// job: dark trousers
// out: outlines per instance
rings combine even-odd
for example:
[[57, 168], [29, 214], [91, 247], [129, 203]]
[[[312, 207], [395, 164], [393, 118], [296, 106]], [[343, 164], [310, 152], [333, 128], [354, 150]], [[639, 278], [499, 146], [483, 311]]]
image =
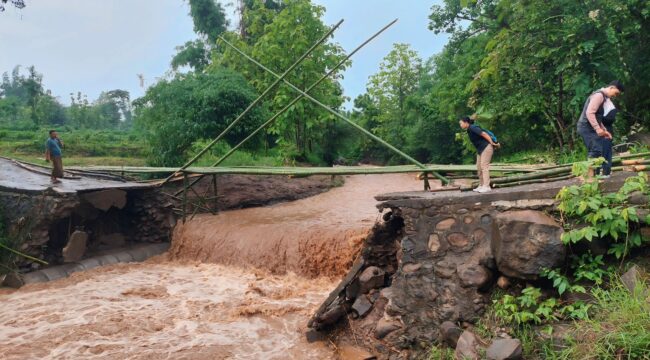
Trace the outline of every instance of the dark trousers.
[[[612, 167], [613, 147], [613, 140], [608, 139], [604, 138], [600, 138], [602, 150], [602, 155], [607, 161], [602, 165], [603, 175], [610, 175]], [[608, 130], [613, 136], [613, 130], [608, 128]]]
[[[611, 172], [611, 140], [604, 139], [598, 136], [589, 123], [584, 124], [579, 123], [577, 129], [578, 133], [582, 138], [587, 149], [588, 153], [588, 159], [595, 158], [603, 157], [607, 158], [604, 153], [604, 148], [605, 148], [603, 140], [609, 141], [609, 159], [608, 168]], [[603, 173], [609, 174], [608, 170], [603, 165]], [[595, 171], [596, 175], [600, 175], [600, 168], [596, 168]]]

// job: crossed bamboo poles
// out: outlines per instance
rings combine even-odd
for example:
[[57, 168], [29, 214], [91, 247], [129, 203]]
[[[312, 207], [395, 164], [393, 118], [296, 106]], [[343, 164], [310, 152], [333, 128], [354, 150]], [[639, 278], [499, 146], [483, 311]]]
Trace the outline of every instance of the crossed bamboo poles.
[[[368, 136], [417, 166], [419, 168], [425, 170], [425, 191], [429, 188], [428, 178], [427, 174], [431, 173], [445, 184], [449, 183], [449, 180], [437, 172], [428, 170], [426, 166], [382, 139], [357, 124], [339, 112], [324, 104], [308, 94], [313, 89], [334, 73], [358, 51], [398, 21], [395, 19], [362, 43], [317, 81], [304, 91], [295, 86], [284, 78], [294, 69], [313, 51], [320, 45], [345, 21], [341, 20], [336, 24], [281, 75], [277, 74], [237, 48], [223, 37], [219, 37], [221, 41], [232, 48], [247, 59], [275, 77], [275, 81], [237, 117], [234, 121], [203, 149], [184, 165], [165, 179], [160, 185], [161, 186], [190, 166], [222, 138], [265, 96], [282, 81], [299, 94], [293, 100], [220, 158], [210, 166], [214, 167], [220, 164], [244, 144], [262, 130], [266, 128], [301, 99], [305, 97]], [[176, 196], [190, 188], [202, 179], [203, 174], [188, 184], [185, 179], [183, 188], [174, 194]]]

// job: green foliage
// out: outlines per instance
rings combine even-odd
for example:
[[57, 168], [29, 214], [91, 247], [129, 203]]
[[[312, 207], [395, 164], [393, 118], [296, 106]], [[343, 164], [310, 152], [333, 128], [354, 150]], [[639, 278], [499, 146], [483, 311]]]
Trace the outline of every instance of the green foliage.
[[[142, 158], [146, 155], [146, 150], [138, 134], [115, 130], [77, 130], [66, 126], [57, 129], [61, 139], [66, 143], [62, 153], [65, 158], [76, 157], [97, 157], [104, 156]], [[11, 129], [1, 130], [0, 154], [12, 157], [23, 157], [28, 154], [42, 159], [45, 149], [45, 142], [48, 137], [48, 127], [34, 130], [15, 130]]]
[[[231, 32], [224, 35], [233, 43], [243, 51], [277, 73], [281, 73], [293, 63], [330, 29], [320, 20], [325, 11], [324, 7], [315, 5], [307, 0], [287, 0], [281, 8], [270, 7], [268, 2], [258, 0], [249, 2], [244, 11], [244, 20], [247, 27], [244, 35]], [[319, 153], [319, 149], [327, 150], [328, 135], [333, 131], [334, 122], [331, 114], [313, 103], [303, 99], [283, 114], [266, 130], [286, 158], [307, 159]], [[320, 46], [285, 79], [300, 88], [305, 89], [309, 87], [344, 58], [343, 49], [336, 43], [326, 42]], [[246, 60], [229, 48], [222, 48], [221, 52], [213, 54], [214, 63], [208, 68], [208, 72], [218, 71], [219, 65], [241, 72], [260, 93], [277, 79]], [[343, 102], [342, 90], [337, 80], [339, 75], [334, 74], [309, 93], [311, 96], [334, 109], [339, 109]], [[297, 96], [296, 92], [288, 87], [282, 86], [273, 90], [267, 97], [265, 102], [272, 113], [276, 113]], [[344, 70], [346, 66], [341, 66], [340, 71]]]
[[[148, 161], [152, 165], [161, 165], [165, 166], [180, 165], [192, 154], [190, 150], [193, 143], [202, 139], [213, 139], [227, 127], [258, 95], [245, 81], [241, 75], [229, 70], [220, 69], [209, 73], [197, 73], [179, 74], [171, 80], [164, 80], [149, 88], [144, 96], [134, 102], [136, 113], [136, 125], [145, 135], [149, 151]], [[263, 121], [266, 113], [262, 107], [258, 106], [251, 111], [223, 139], [232, 146], [239, 142]], [[249, 149], [261, 148], [262, 139], [258, 138], [247, 143]]]
[[206, 36], [210, 44], [214, 44], [216, 41], [218, 36], [225, 31], [228, 24], [224, 10], [220, 3], [214, 0], [189, 0], [190, 12], [194, 25], [194, 31], [199, 34]]
[[630, 292], [617, 280], [608, 288], [597, 287], [592, 292], [595, 302], [592, 309], [593, 316], [581, 322], [577, 322], [570, 346], [564, 350], [547, 358], [568, 359], [645, 359], [650, 352], [650, 304], [647, 300], [646, 296], [650, 290], [646, 284], [639, 283], [634, 294]]
[[[639, 219], [637, 206], [628, 204], [629, 195], [637, 190], [647, 196], [650, 192], [647, 173], [640, 173], [636, 176], [629, 177], [618, 191], [614, 193], [603, 193], [598, 182], [595, 181], [563, 188], [556, 197], [560, 202], [558, 208], [567, 219], [574, 221], [567, 224], [573, 228], [562, 235], [562, 241], [566, 244], [573, 244], [583, 241], [591, 241], [596, 238], [607, 238], [614, 241], [608, 252], [620, 259], [624, 257], [634, 248], [642, 246], [646, 241], [634, 228]], [[588, 166], [584, 165], [577, 167], [583, 170]]]
[[80, 129], [93, 128], [97, 129], [118, 128], [125, 129], [130, 127], [131, 121], [130, 97], [127, 91], [117, 89], [102, 93], [95, 102], [90, 103], [86, 97], [79, 92], [75, 95], [71, 94], [71, 106], [63, 106], [51, 93], [42, 86], [43, 75], [37, 72], [34, 66], [27, 68], [28, 76], [21, 74], [20, 66], [16, 66], [12, 72], [11, 76], [5, 72], [2, 76], [2, 84], [0, 84], [0, 125], [16, 128], [27, 127], [34, 129], [47, 126], [52, 127], [59, 127], [63, 125], [70, 125]]
[[454, 350], [447, 347], [433, 345], [427, 355], [427, 360], [455, 360]]
[[526, 323], [531, 323], [539, 324], [544, 321], [557, 320], [556, 312], [559, 308], [560, 304], [558, 300], [552, 297], [542, 300], [542, 294], [540, 288], [530, 287], [524, 288], [519, 296], [514, 296], [506, 294], [501, 299], [493, 300], [494, 311], [496, 315], [507, 323], [513, 323], [518, 325]]

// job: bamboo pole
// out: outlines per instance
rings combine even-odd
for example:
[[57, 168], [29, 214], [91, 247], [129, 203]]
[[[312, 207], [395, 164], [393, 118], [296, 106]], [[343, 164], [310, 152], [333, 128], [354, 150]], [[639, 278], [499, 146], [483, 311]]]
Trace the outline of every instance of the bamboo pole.
[[545, 183], [557, 181], [567, 180], [576, 177], [572, 175], [565, 175], [563, 176], [548, 178], [535, 179], [518, 181], [505, 183], [494, 184], [493, 187], [496, 188], [500, 188], [532, 184], [541, 183]]
[[182, 203], [182, 220], [184, 224], [186, 219], [187, 199], [187, 194], [188, 186], [187, 188], [188, 182], [187, 173], [183, 173], [183, 186], [184, 184]]
[[217, 179], [216, 174], [213, 174], [212, 176], [214, 199], [214, 212], [217, 213], [218, 211], [218, 202], [217, 183]]
[[162, 183], [160, 187], [170, 180], [176, 173], [184, 170], [194, 163], [200, 157], [206, 152], [228, 133], [239, 121], [273, 89], [295, 68], [310, 54], [320, 45], [327, 40], [328, 37], [345, 21], [342, 19], [337, 23], [322, 37], [314, 44], [297, 60], [276, 80], [261, 94], [233, 121], [213, 140], [203, 149], [173, 174], [169, 175]]
[[[300, 94], [289, 106], [291, 106], [304, 97], [306, 97], [310, 100], [334, 115], [338, 117], [381, 144], [385, 146], [410, 162], [424, 169], [426, 168], [424, 165], [392, 145], [363, 128], [333, 109], [314, 98], [308, 94], [311, 89], [323, 80], [320, 80], [305, 91], [303, 91], [286, 80], [280, 78], [280, 76], [251, 57], [220, 36], [221, 40], [247, 59], [285, 83]], [[397, 18], [376, 33], [370, 38], [360, 45], [353, 51], [340, 63], [325, 76], [326, 78], [358, 51], [368, 43], [378, 36], [384, 31], [395, 23]], [[212, 166], [216, 166], [233, 153], [237, 149], [233, 148]], [[449, 183], [448, 179], [436, 172], [431, 173], [445, 184]]]

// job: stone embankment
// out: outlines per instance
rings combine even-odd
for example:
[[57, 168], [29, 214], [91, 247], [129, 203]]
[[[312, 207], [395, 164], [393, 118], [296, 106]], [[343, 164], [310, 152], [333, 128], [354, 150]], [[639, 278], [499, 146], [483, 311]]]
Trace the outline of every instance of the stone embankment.
[[[495, 190], [489, 194], [465, 193], [397, 193], [378, 196], [380, 211], [384, 211], [383, 223], [376, 225], [353, 269], [311, 319], [309, 325], [314, 331], [324, 331], [347, 322], [349, 331], [381, 359], [399, 359], [423, 353], [434, 343], [445, 342], [453, 347], [475, 348], [471, 333], [465, 334], [464, 329], [477, 320], [489, 304], [491, 291], [499, 284], [503, 286], [510, 282], [535, 280], [542, 269], [563, 265], [567, 252], [560, 239], [563, 230], [556, 217], [554, 197], [560, 189], [578, 180]], [[501, 354], [510, 351], [516, 355], [520, 348], [513, 342], [501, 342], [490, 347], [490, 353]], [[617, 189], [629, 174], [618, 174], [605, 184], [606, 188]]]

